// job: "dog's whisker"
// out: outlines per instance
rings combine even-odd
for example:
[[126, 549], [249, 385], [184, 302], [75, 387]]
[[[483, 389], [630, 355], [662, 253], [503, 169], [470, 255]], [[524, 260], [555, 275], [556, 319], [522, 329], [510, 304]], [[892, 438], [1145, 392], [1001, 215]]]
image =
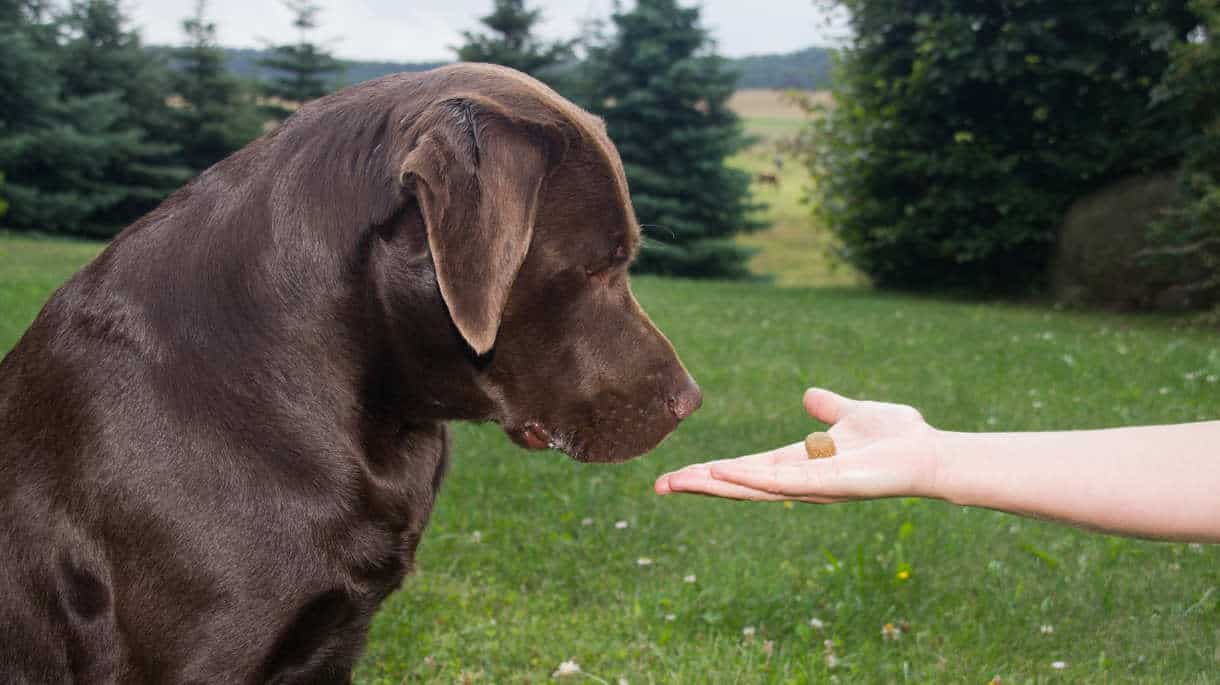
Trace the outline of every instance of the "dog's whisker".
[[640, 224], [641, 232], [644, 233], [654, 230], [661, 230], [667, 232], [671, 240], [676, 238], [675, 233], [669, 227], [653, 224]]

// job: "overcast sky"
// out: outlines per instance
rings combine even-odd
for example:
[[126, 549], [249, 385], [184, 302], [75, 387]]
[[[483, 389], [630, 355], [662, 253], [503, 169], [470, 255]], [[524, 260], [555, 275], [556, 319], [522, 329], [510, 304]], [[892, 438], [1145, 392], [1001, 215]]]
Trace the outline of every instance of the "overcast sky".
[[[326, 44], [337, 56], [353, 59], [396, 61], [453, 60], [451, 46], [460, 42], [460, 32], [478, 27], [478, 18], [490, 12], [492, 0], [318, 0], [323, 9], [315, 39]], [[731, 56], [785, 52], [816, 45], [833, 45], [843, 34], [843, 21], [815, 8], [816, 0], [701, 0], [703, 22], [718, 42], [720, 53]], [[220, 44], [231, 47], [264, 47], [265, 41], [284, 42], [296, 39], [291, 13], [277, 0], [209, 0], [208, 15], [217, 24]], [[194, 0], [126, 0], [123, 5], [147, 44], [178, 44], [182, 42], [181, 20], [193, 11]], [[538, 32], [549, 38], [568, 38], [576, 35], [584, 19], [608, 17], [613, 0], [533, 0], [526, 5], [543, 9], [544, 19]]]

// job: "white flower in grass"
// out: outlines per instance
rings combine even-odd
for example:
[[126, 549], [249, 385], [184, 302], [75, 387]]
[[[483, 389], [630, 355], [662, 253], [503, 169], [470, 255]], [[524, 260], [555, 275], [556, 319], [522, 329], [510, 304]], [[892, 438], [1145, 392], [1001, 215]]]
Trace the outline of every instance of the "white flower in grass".
[[1049, 624], [1045, 624], [1040, 626], [1040, 633], [1045, 635], [1054, 634], [1054, 626]]
[[470, 541], [475, 544], [479, 544], [482, 540], [482, 536], [481, 532], [476, 530], [476, 531], [472, 532], [470, 536]]
[[615, 523], [615, 528], [620, 530], [628, 528], [629, 524], [626, 520], [620, 520]]
[[625, 678], [618, 678], [617, 681], [617, 685], [629, 685], [629, 681]]
[[686, 583], [692, 583], [692, 584], [696, 582], [696, 574], [688, 574], [682, 579]]
[[1158, 391], [1160, 395], [1167, 395], [1171, 392], [1170, 388], [1166, 387], [1161, 387]]
[[1039, 401], [1033, 401], [1032, 406], [1035, 409], [1040, 409], [1044, 406], [1043, 402]]
[[573, 659], [562, 662], [558, 667], [557, 670], [552, 673], [552, 678], [565, 678], [575, 676], [581, 674], [581, 668]]
[[649, 566], [653, 564], [653, 559], [646, 557], [641, 557], [637, 559], [637, 564], [642, 567]]
[[589, 526], [593, 524], [594, 520], [590, 517], [586, 517], [581, 520], [581, 526]]
[[664, 616], [664, 620], [668, 622], [672, 622], [676, 620], [676, 615], [672, 613], [669, 613]]
[[881, 633], [884, 640], [889, 641], [898, 641], [901, 637], [901, 632], [893, 623], [887, 623], [882, 626]]
[[824, 627], [824, 622], [818, 618], [815, 617], [810, 619], [809, 624], [811, 628], [817, 631], [821, 631]]
[[1051, 663], [1051, 667], [1056, 670], [1062, 670], [1067, 667], [1067, 663], [1063, 661], [1055, 661]]
[[755, 626], [747, 626], [742, 629], [742, 633], [745, 638], [751, 638], [755, 635], [756, 631]]
[[833, 640], [828, 639], [823, 642], [824, 648], [824, 656], [828, 669], [834, 669], [838, 664], [838, 658], [835, 653]]

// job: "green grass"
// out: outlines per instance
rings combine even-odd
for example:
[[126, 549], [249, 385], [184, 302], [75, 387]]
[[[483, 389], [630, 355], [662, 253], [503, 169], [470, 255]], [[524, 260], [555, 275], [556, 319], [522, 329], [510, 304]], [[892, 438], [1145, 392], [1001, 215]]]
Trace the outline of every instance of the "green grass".
[[100, 251], [102, 244], [44, 238], [15, 236], [0, 231], [0, 350], [7, 352], [18, 340], [51, 292]]
[[[821, 384], [849, 394], [916, 404], [935, 425], [958, 430], [1064, 429], [1215, 418], [1220, 394], [1220, 346], [1214, 333], [1175, 330], [1167, 319], [1092, 315], [883, 295], [861, 290], [781, 288], [760, 284], [698, 283], [638, 278], [636, 292], [706, 390], [705, 407], [650, 456], [619, 466], [578, 465], [554, 453], [527, 453], [512, 446], [496, 426], [457, 425], [453, 466], [419, 554], [420, 571], [379, 612], [356, 682], [542, 682], [569, 657], [606, 683], [824, 683], [833, 672], [845, 682], [986, 682], [997, 674], [1006, 682], [1213, 682], [1220, 666], [1220, 548], [1153, 543], [1097, 535], [1003, 514], [926, 501], [898, 500], [827, 507], [748, 504], [651, 494], [657, 474], [692, 461], [744, 453], [799, 439], [812, 428], [798, 404], [807, 384]], [[9, 346], [59, 280], [97, 250], [94, 245], [0, 238], [0, 298], [5, 314], [2, 344]], [[904, 621], [910, 628], [897, 643], [882, 640], [881, 626]], [[832, 673], [822, 655], [824, 640], [833, 639], [839, 663]], [[808, 626], [814, 616], [826, 624], [820, 632]]]

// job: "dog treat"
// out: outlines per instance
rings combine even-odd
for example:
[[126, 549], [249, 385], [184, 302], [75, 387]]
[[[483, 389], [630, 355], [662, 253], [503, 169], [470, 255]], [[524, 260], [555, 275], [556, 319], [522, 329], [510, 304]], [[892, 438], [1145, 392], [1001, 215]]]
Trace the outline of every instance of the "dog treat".
[[813, 432], [806, 437], [804, 443], [806, 452], [809, 459], [819, 459], [832, 457], [836, 454], [836, 450], [834, 442], [830, 435], [825, 432]]

